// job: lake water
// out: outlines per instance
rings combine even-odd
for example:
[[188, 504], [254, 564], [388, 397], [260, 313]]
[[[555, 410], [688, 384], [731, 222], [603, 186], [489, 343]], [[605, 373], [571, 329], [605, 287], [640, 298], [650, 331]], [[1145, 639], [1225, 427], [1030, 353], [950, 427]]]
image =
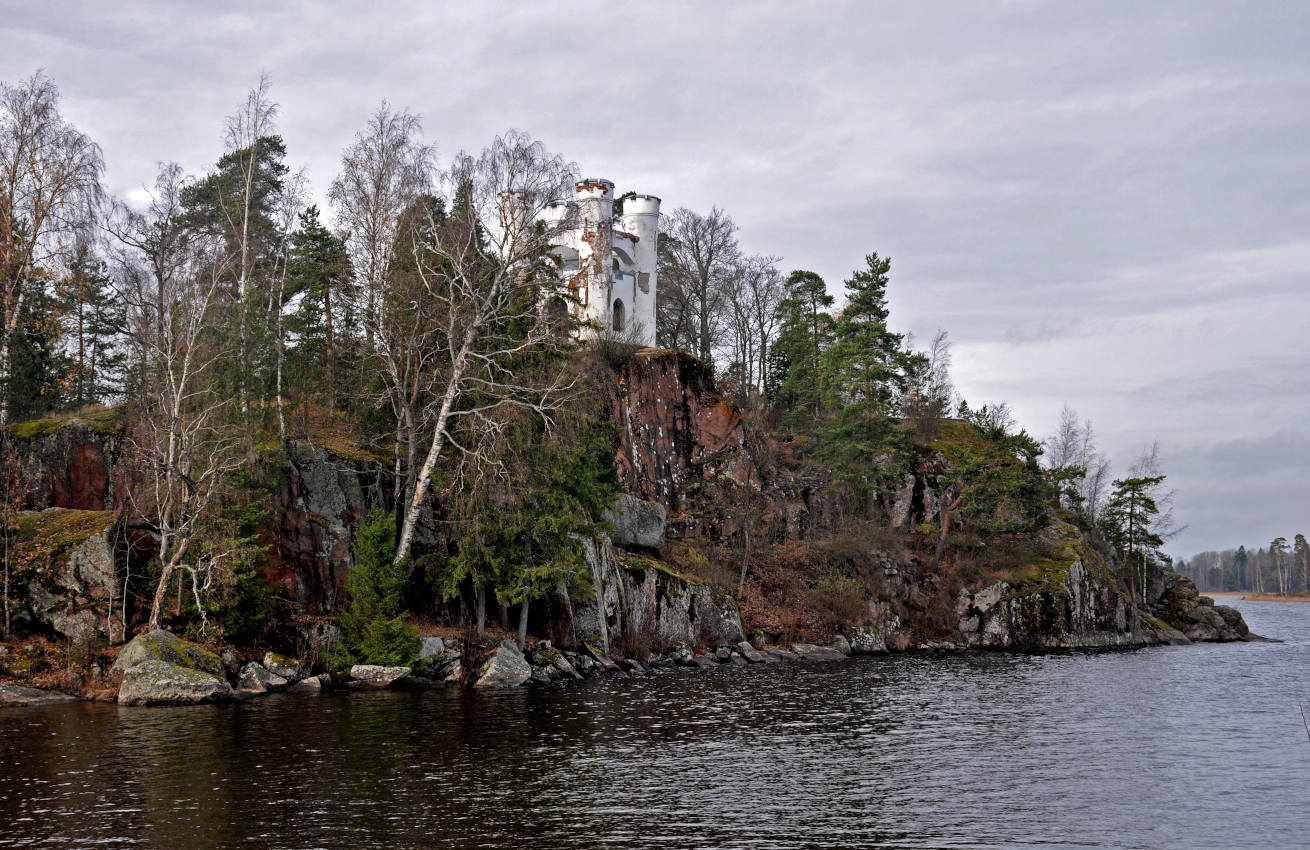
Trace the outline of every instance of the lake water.
[[1254, 631], [1286, 642], [1167, 647], [1113, 654], [904, 656], [658, 674], [489, 693], [450, 690], [304, 697], [276, 696], [240, 705], [142, 709], [92, 703], [0, 711], [0, 846], [309, 847], [551, 846], [618, 847], [1300, 847], [1310, 844], [1310, 746], [1297, 702], [1310, 703], [1310, 604], [1237, 602]]

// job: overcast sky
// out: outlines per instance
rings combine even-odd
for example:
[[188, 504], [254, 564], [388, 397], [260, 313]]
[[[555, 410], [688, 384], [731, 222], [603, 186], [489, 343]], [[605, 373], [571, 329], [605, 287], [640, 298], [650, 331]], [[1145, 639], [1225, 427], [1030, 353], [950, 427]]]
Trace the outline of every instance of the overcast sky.
[[158, 3], [4, 3], [0, 79], [16, 82], [42, 67], [62, 88], [64, 116], [103, 145], [109, 190], [124, 197], [152, 183], [157, 161], [176, 160], [194, 174], [210, 168], [221, 152], [222, 124], [265, 68], [271, 73], [290, 165], [304, 165], [320, 199], [335, 173], [341, 152], [382, 98], [420, 114], [443, 159], [479, 148], [508, 127], [525, 129], [592, 175], [701, 211], [720, 206], [736, 219], [746, 250], [782, 256], [782, 267], [817, 270], [834, 291], [870, 250], [892, 256], [891, 323], [926, 343], [939, 326], [951, 333], [956, 383], [971, 405], [1008, 400], [1022, 426], [1039, 438], [1050, 433], [1065, 402], [1091, 421], [1119, 476], [1143, 446], [1158, 438], [1185, 530], [1168, 547], [1176, 555], [1310, 532], [1310, 4], [1297, 2], [658, 3]]

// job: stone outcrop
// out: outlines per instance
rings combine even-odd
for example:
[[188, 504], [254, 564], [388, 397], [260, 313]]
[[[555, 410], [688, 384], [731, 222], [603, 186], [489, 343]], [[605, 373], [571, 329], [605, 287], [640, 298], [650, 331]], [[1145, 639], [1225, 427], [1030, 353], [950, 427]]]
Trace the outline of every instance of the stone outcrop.
[[29, 707], [76, 701], [78, 698], [64, 693], [15, 685], [0, 684], [0, 706]]
[[743, 450], [745, 433], [739, 412], [717, 389], [708, 370], [698, 360], [682, 352], [663, 350], [642, 350], [620, 371], [611, 401], [613, 419], [622, 429], [616, 461], [620, 481], [629, 494], [676, 509], [697, 484], [713, 482], [721, 476], [743, 484], [750, 478], [750, 467]]
[[281, 593], [312, 611], [330, 611], [342, 597], [351, 562], [351, 548], [354, 532], [366, 512], [359, 471], [349, 465], [337, 462], [323, 449], [301, 443], [291, 450], [288, 465], [278, 473], [275, 496], [276, 545], [282, 568], [276, 577]]
[[1074, 528], [1057, 522], [1045, 532], [1047, 539], [1064, 544], [1052, 558], [1036, 566], [1034, 573], [1021, 583], [998, 582], [974, 592], [962, 591], [956, 604], [960, 645], [974, 647], [1028, 650], [1127, 647], [1206, 640], [1242, 640], [1248, 631], [1238, 612], [1218, 606], [1198, 594], [1191, 581], [1165, 567], [1154, 566], [1148, 586], [1146, 606], [1135, 605], [1120, 579]]
[[614, 507], [602, 515], [602, 520], [610, 524], [612, 528], [610, 536], [612, 542], [617, 548], [660, 556], [664, 546], [667, 512], [663, 505], [654, 502], [644, 501], [623, 493], [616, 501]]
[[99, 630], [115, 642], [122, 640], [122, 583], [120, 571], [126, 541], [120, 515], [114, 511], [48, 508], [39, 512], [23, 512], [18, 517], [12, 572], [17, 586], [13, 596], [24, 600], [30, 628], [51, 631], [76, 641]]
[[24, 509], [37, 511], [52, 507], [92, 511], [114, 510], [122, 504], [120, 496], [126, 477], [119, 463], [123, 443], [122, 428], [115, 411], [106, 411], [99, 415], [85, 419], [51, 419], [12, 425], [9, 429], [19, 456], [21, 491]]
[[679, 575], [658, 562], [641, 559], [619, 562], [608, 540], [583, 540], [584, 553], [591, 575], [591, 596], [585, 599], [580, 592], [571, 593], [573, 617], [567, 645], [591, 643], [606, 649], [615, 644], [642, 655], [658, 653], [678, 644], [689, 646], [732, 646], [744, 639], [739, 611], [735, 602], [706, 584]]

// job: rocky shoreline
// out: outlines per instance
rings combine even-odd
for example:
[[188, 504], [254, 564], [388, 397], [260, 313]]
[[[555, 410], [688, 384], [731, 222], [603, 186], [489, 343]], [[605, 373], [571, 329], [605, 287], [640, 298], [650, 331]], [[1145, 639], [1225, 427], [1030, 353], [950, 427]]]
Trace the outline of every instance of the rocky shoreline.
[[[87, 700], [116, 702], [125, 706], [162, 706], [245, 701], [274, 693], [307, 694], [356, 691], [421, 690], [437, 687], [507, 688], [568, 682], [598, 677], [641, 675], [675, 669], [703, 669], [798, 662], [840, 661], [859, 656], [896, 654], [875, 630], [860, 630], [824, 645], [802, 642], [780, 645], [746, 640], [697, 652], [681, 642], [644, 660], [607, 654], [589, 646], [561, 650], [543, 640], [523, 651], [507, 638], [492, 646], [475, 646], [458, 639], [424, 638], [420, 659], [410, 666], [355, 665], [346, 673], [317, 672], [303, 661], [267, 652], [261, 660], [243, 661], [231, 648], [217, 653], [163, 631], [138, 636], [125, 646], [109, 673], [110, 681], [120, 680], [119, 688], [100, 688], [79, 694], [0, 683], [0, 707], [31, 707]], [[1178, 630], [1145, 630], [1132, 639], [1094, 639], [1078, 645], [1050, 647], [1023, 653], [1115, 651], [1195, 642]], [[972, 642], [929, 641], [900, 651], [914, 653], [953, 653], [1015, 650]], [[1262, 641], [1267, 639], [1245, 632], [1238, 636], [1203, 639], [1210, 641]]]

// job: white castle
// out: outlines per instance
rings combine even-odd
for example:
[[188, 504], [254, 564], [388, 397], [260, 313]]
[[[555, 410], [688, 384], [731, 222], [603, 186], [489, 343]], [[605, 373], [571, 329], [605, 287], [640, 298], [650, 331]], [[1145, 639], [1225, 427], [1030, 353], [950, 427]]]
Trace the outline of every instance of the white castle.
[[609, 180], [588, 178], [577, 183], [574, 201], [556, 201], [545, 206], [541, 217], [551, 231], [552, 252], [561, 263], [561, 272], [578, 299], [573, 309], [578, 318], [595, 323], [602, 331], [648, 347], [655, 345], [656, 288], [660, 198], [649, 195], [627, 195], [622, 199], [621, 230], [614, 216], [614, 184]]

